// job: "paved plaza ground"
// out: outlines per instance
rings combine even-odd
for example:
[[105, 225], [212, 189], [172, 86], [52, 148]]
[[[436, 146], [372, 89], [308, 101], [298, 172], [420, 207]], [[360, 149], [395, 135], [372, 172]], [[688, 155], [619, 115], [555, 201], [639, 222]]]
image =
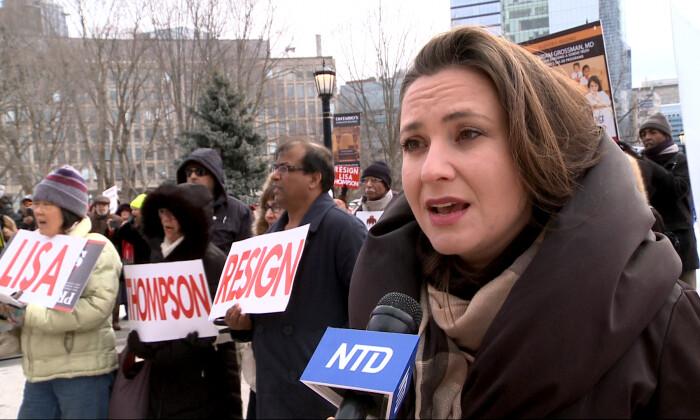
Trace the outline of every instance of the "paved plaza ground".
[[[0, 360], [0, 419], [16, 418], [21, 402], [25, 379], [22, 371], [21, 362], [21, 357]], [[126, 339], [130, 330], [128, 321], [121, 321], [122, 331], [116, 331], [117, 339], [117, 345], [118, 351], [122, 349], [126, 343]], [[241, 383], [243, 403], [244, 408], [243, 413], [245, 414], [248, 401], [249, 387], [241, 377]]]

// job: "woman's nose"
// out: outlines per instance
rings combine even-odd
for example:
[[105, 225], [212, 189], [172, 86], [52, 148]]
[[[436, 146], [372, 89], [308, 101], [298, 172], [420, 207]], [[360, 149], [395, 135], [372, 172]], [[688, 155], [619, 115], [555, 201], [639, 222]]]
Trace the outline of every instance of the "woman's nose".
[[431, 142], [422, 165], [421, 172], [421, 179], [427, 182], [451, 179], [454, 175], [454, 169], [451, 160], [455, 154], [450, 150], [448, 141], [437, 139]]

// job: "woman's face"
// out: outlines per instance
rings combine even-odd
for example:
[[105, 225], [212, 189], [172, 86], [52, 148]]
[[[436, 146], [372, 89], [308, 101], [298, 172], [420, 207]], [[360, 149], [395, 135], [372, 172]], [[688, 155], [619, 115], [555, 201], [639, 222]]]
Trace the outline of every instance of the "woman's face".
[[589, 81], [589, 91], [594, 93], [599, 91], [599, 85], [594, 80], [590, 80], [592, 81]]
[[457, 255], [474, 268], [482, 268], [500, 254], [528, 222], [531, 212], [528, 198], [509, 150], [505, 115], [490, 79], [475, 70], [464, 68], [449, 68], [430, 76], [422, 76], [409, 86], [402, 103], [400, 126], [400, 140], [403, 150], [402, 178], [406, 197], [420, 226], [437, 252], [446, 255]]
[[158, 212], [163, 229], [165, 237], [169, 242], [173, 242], [183, 236], [179, 222], [176, 217], [172, 214], [170, 210], [164, 208], [160, 208]]
[[265, 206], [265, 219], [268, 225], [272, 225], [278, 220], [281, 215], [283, 210], [279, 206], [274, 200], [269, 200]]
[[62, 224], [63, 226], [63, 216], [60, 208], [54, 204], [46, 201], [34, 201], [32, 207], [39, 232], [43, 235], [51, 237], [57, 234], [63, 233]]

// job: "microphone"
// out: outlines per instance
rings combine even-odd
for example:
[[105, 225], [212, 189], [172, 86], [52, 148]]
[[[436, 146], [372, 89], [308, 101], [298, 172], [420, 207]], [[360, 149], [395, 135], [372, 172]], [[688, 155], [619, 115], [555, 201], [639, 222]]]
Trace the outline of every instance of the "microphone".
[[[366, 330], [371, 331], [411, 334], [417, 334], [422, 318], [422, 310], [418, 302], [410, 296], [397, 292], [391, 292], [382, 297], [371, 314]], [[336, 414], [335, 419], [363, 419], [367, 417], [367, 413], [381, 413], [386, 401], [386, 397], [348, 390]]]

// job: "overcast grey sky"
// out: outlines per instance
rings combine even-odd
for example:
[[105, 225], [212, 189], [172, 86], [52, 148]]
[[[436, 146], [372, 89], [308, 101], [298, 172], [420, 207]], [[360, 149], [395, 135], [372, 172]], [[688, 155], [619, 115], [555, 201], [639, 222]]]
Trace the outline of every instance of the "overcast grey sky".
[[[676, 77], [671, 23], [670, 4], [669, 0], [622, 0], [623, 23], [625, 31], [625, 37], [632, 50], [632, 70], [633, 86], [640, 86], [643, 81]], [[700, 1], [694, 0], [695, 6], [700, 6]], [[694, 15], [700, 17], [700, 9]]]
[[[315, 43], [314, 36], [317, 32], [323, 36], [323, 53], [337, 58], [339, 76], [343, 78], [344, 67], [347, 57], [347, 49], [342, 45], [348, 33], [345, 27], [350, 26], [353, 33], [364, 35], [363, 26], [370, 11], [377, 8], [378, 0], [329, 1], [313, 0], [274, 0], [281, 18], [287, 26], [287, 32], [294, 35], [293, 44], [297, 56], [315, 55]], [[676, 77], [671, 26], [670, 0], [621, 0], [624, 36], [632, 51], [632, 68], [633, 86], [641, 85], [641, 81]], [[389, 16], [396, 16], [386, 23], [393, 30], [400, 30], [408, 25], [415, 36], [412, 54], [433, 35], [449, 29], [449, 0], [428, 1], [420, 0], [386, 1], [383, 4]], [[700, 0], [674, 0], [690, 11], [685, 13], [700, 24]]]
[[[295, 47], [295, 52], [287, 52], [289, 56], [312, 56], [316, 54], [315, 35], [322, 34], [323, 54], [333, 56], [336, 60], [339, 81], [349, 80], [348, 64], [353, 57], [357, 58], [363, 55], [358, 51], [364, 51], [366, 62], [367, 76], [371, 76], [372, 35], [368, 29], [369, 16], [376, 12], [381, 2], [386, 18], [383, 23], [386, 33], [399, 34], [408, 30], [410, 37], [406, 55], [411, 58], [422, 45], [433, 36], [449, 29], [450, 21], [450, 0], [270, 0], [276, 9], [274, 20], [280, 35], [278, 40], [273, 41], [275, 54], [282, 54], [287, 46]], [[674, 2], [688, 11], [683, 16], [689, 16], [700, 28], [700, 0], [621, 0], [621, 7], [625, 39], [632, 49], [632, 70], [633, 86], [639, 86], [643, 80], [650, 80], [676, 77], [671, 26], [670, 1]], [[74, 4], [74, 0], [55, 0], [66, 6]], [[104, 0], [89, 0], [96, 5], [108, 2]], [[120, 0], [136, 2], [140, 0]]]

